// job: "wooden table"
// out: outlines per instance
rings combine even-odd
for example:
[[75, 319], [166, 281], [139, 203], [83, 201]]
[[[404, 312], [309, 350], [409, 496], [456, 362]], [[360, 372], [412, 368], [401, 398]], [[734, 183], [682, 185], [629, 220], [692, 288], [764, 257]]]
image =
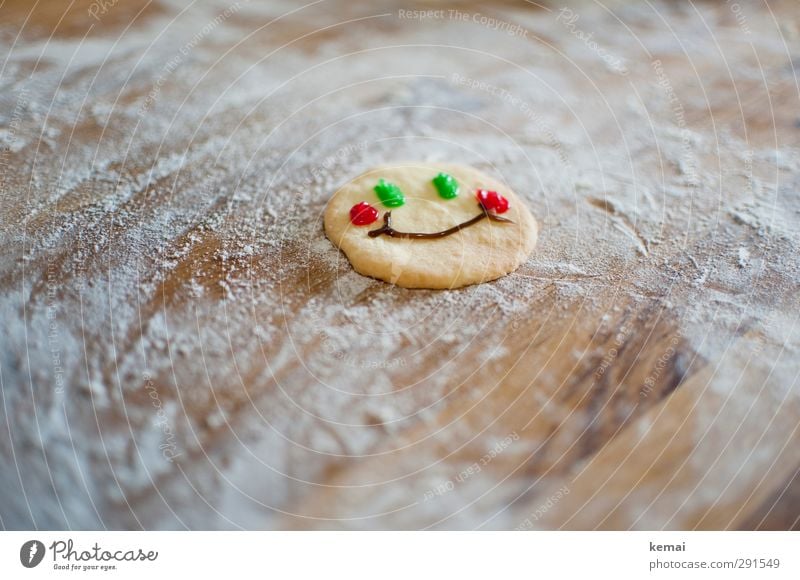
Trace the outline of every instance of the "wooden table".
[[[5, 2], [0, 9], [2, 47], [0, 156], [0, 279], [2, 412], [0, 522], [3, 528], [103, 528], [788, 529], [800, 522], [799, 358], [800, 120], [798, 71], [800, 18], [795, 1], [576, 3], [569, 8], [531, 3], [398, 5], [324, 1], [310, 4], [129, 1]], [[528, 263], [503, 280], [451, 292], [404, 290], [356, 275], [321, 232], [321, 211], [337, 186], [372, 165], [405, 160], [466, 162], [509, 182], [541, 222], [540, 244]]]

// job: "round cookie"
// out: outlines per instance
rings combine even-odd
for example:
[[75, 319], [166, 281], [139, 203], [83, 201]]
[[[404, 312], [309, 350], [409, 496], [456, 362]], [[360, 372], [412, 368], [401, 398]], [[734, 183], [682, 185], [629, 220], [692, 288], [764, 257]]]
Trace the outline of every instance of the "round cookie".
[[[340, 188], [329, 202], [324, 215], [324, 228], [329, 239], [344, 252], [357, 272], [406, 288], [452, 289], [495, 279], [513, 271], [526, 260], [536, 244], [538, 227], [536, 221], [521, 201], [506, 185], [470, 167], [450, 164], [410, 163], [378, 167], [359, 176]], [[387, 231], [385, 216], [390, 211], [391, 232]], [[424, 234], [430, 237], [403, 237], [409, 234]], [[483, 201], [481, 206], [477, 194], [480, 189]]]

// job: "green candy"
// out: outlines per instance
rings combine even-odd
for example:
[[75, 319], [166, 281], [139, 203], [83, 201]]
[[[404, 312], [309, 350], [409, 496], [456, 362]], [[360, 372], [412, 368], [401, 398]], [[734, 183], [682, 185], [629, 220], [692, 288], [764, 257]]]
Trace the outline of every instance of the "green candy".
[[455, 178], [448, 174], [441, 172], [432, 181], [441, 197], [445, 199], [451, 199], [457, 197], [459, 190], [459, 186]]
[[373, 188], [382, 204], [388, 207], [397, 207], [402, 206], [405, 202], [405, 196], [397, 185], [386, 181], [382, 178], [380, 178], [377, 185]]

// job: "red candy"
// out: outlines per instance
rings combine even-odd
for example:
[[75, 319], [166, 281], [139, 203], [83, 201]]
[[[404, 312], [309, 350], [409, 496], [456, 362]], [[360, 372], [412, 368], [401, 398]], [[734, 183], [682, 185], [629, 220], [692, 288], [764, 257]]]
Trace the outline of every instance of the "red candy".
[[505, 213], [509, 207], [509, 203], [507, 199], [495, 191], [480, 189], [476, 193], [476, 197], [483, 208], [488, 211], [493, 211], [498, 214]]
[[357, 226], [361, 226], [368, 225], [376, 221], [378, 217], [378, 210], [366, 202], [360, 202], [352, 207], [350, 210], [350, 219], [353, 224]]

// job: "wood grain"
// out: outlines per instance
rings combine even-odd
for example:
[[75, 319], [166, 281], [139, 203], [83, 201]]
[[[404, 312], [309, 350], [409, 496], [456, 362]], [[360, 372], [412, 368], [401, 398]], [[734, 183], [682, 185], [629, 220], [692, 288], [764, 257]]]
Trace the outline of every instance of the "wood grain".
[[[0, 235], [2, 436], [0, 440], [0, 526], [6, 529], [474, 529], [797, 529], [800, 401], [797, 388], [800, 267], [800, 85], [797, 79], [800, 22], [794, 2], [740, 2], [741, 14], [722, 3], [583, 3], [561, 6], [518, 3], [403, 6], [330, 2], [308, 8], [206, 1], [184, 10], [169, 2], [88, 3], [4, 2], [0, 7], [0, 35], [5, 49], [0, 77]], [[451, 292], [401, 290], [357, 275], [321, 232], [321, 212], [336, 186], [373, 165], [404, 159], [469, 163], [506, 181], [523, 197], [543, 227], [535, 255], [516, 272], [496, 282]], [[410, 9], [446, 11], [426, 17], [400, 16]]]

